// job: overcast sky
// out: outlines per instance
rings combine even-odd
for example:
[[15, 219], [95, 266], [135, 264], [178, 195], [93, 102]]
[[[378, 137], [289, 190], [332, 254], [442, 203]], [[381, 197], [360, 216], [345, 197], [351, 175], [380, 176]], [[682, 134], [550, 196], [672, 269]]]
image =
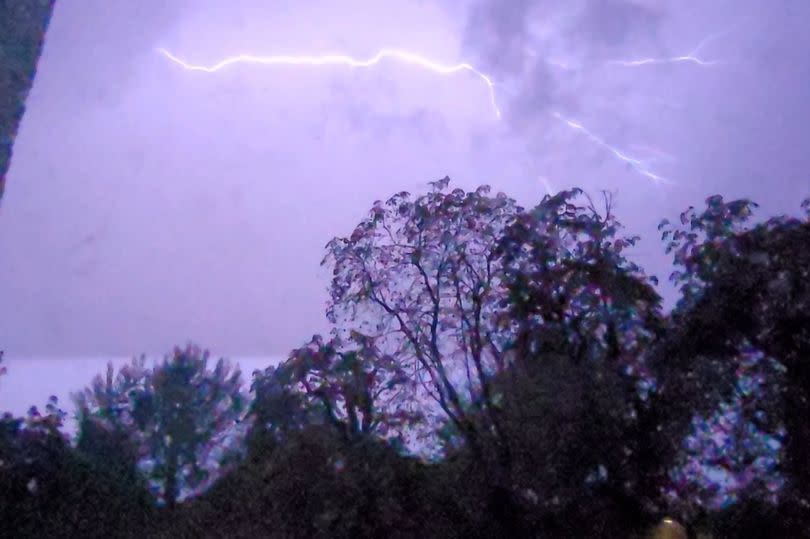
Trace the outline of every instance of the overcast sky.
[[[655, 224], [712, 194], [753, 197], [767, 212], [797, 212], [802, 198], [810, 193], [810, 106], [809, 3], [805, 0], [539, 0], [429, 1], [82, 0], [57, 3], [15, 148], [0, 216], [0, 344], [12, 362], [32, 357], [75, 358], [161, 354], [190, 339], [226, 356], [279, 356], [327, 328], [323, 313], [328, 275], [318, 265], [331, 236], [347, 234], [375, 200], [401, 190], [420, 191], [428, 181], [448, 175], [462, 188], [487, 183], [527, 204], [537, 203], [547, 190], [574, 186], [616, 192], [620, 219], [644, 238], [636, 259], [665, 281], [670, 266], [656, 235]], [[363, 61], [386, 47], [406, 50], [442, 64], [470, 63], [494, 81], [498, 119], [485, 81], [469, 71], [445, 75], [389, 58], [372, 67], [234, 64], [214, 73], [187, 71], [156, 51], [161, 46], [188, 63], [210, 66], [232, 55], [351, 55]]]

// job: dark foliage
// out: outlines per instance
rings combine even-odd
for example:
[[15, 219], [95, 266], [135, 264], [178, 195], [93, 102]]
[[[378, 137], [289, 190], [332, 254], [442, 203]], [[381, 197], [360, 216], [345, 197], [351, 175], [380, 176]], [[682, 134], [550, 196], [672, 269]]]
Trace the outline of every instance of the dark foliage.
[[[436, 525], [435, 534], [452, 532], [452, 525], [441, 525], [446, 518], [437, 487], [430, 483], [430, 467], [413, 459], [402, 457], [386, 445], [372, 439], [347, 441], [331, 426], [313, 426], [289, 435], [284, 443], [262, 448], [255, 445], [243, 463], [202, 497], [188, 504], [188, 536], [200, 536], [212, 530], [221, 530], [213, 535], [233, 537], [273, 536], [280, 537], [395, 537], [433, 536], [430, 527]], [[435, 524], [429, 514], [436, 514]]]
[[[95, 455], [104, 466], [117, 470], [122, 476], [131, 478], [137, 474], [135, 467], [144, 461], [149, 468], [148, 478], [156, 487], [159, 500], [170, 507], [174, 506], [184, 485], [193, 489], [209, 478], [210, 471], [205, 461], [217, 447], [217, 439], [233, 426], [242, 414], [241, 374], [221, 358], [212, 370], [208, 368], [209, 353], [189, 344], [184, 348], [178, 348], [160, 364], [150, 369], [145, 367], [145, 358], [138, 358], [114, 375], [112, 364], [108, 365], [106, 378], [97, 376], [90, 387], [74, 396], [79, 408], [80, 429], [77, 446], [90, 455]], [[224, 464], [230, 455], [219, 458], [219, 464]]]
[[[52, 400], [43, 416], [34, 408], [26, 419], [6, 416], [0, 424], [0, 535], [19, 537], [645, 537], [665, 515], [680, 520], [693, 538], [810, 537], [810, 428], [810, 221], [785, 216], [750, 226], [753, 203], [709, 197], [705, 212], [685, 211], [677, 227], [662, 223], [663, 238], [674, 257], [673, 279], [683, 294], [674, 311], [664, 315], [654, 284], [625, 254], [639, 238], [622, 236], [607, 195], [599, 205], [577, 189], [561, 193], [528, 210], [483, 187], [471, 193], [449, 189], [445, 178], [420, 198], [401, 193], [375, 206], [349, 237], [330, 241], [325, 262], [334, 269], [328, 313], [336, 326], [327, 340], [318, 335], [280, 364], [254, 373], [251, 402], [243, 414], [238, 375], [223, 362], [208, 372], [205, 353], [193, 347], [179, 350], [153, 371], [136, 361], [115, 375], [112, 369], [77, 397], [79, 432], [73, 445], [59, 431], [64, 414]], [[221, 434], [234, 426], [246, 431], [229, 458], [217, 458], [213, 483], [206, 491], [204, 458]], [[707, 503], [721, 488], [710, 484], [705, 468], [723, 471], [738, 483], [730, 503]], [[696, 423], [721, 426], [700, 443], [690, 443]], [[659, 533], [675, 533], [681, 526], [665, 520]], [[147, 486], [158, 482], [161, 508]], [[780, 444], [750, 443], [767, 434]], [[698, 467], [684, 467], [685, 456], [698, 460]], [[712, 413], [735, 411], [712, 423]]]
[[107, 468], [97, 465], [97, 461], [80, 450], [72, 448], [57, 428], [62, 424], [58, 410], [51, 410], [43, 417], [33, 408], [26, 419], [16, 418], [6, 415], [0, 422], [0, 537], [142, 537], [154, 523], [155, 510], [148, 492]]

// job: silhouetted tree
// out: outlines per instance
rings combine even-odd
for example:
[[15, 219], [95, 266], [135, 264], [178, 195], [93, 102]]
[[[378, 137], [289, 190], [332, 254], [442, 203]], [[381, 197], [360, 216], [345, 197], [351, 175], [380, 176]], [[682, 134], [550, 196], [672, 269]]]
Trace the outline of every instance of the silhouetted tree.
[[376, 202], [367, 218], [360, 223], [349, 237], [335, 238], [328, 245], [323, 263], [334, 269], [327, 315], [340, 332], [353, 330], [377, 338], [378, 346], [411, 378], [414, 397], [418, 396], [429, 425], [443, 417], [449, 418], [470, 444], [476, 444], [477, 435], [469, 418], [469, 404], [474, 402], [486, 409], [489, 405], [488, 376], [504, 368], [502, 351], [509, 334], [497, 327], [495, 321], [506, 293], [496, 251], [502, 232], [522, 209], [504, 195], [490, 196], [488, 187], [484, 186], [471, 193], [458, 189], [447, 192], [449, 177], [433, 183], [430, 193], [414, 198], [407, 192], [396, 194], [384, 203]]
[[257, 419], [253, 429], [288, 430], [294, 424], [299, 427], [318, 423], [332, 425], [347, 441], [372, 435], [384, 438], [402, 438], [405, 429], [421, 419], [403, 388], [410, 380], [405, 371], [392, 357], [382, 354], [371, 337], [353, 331], [349, 339], [342, 339], [335, 335], [327, 342], [318, 334], [304, 347], [293, 350], [287, 361], [262, 373], [255, 373], [253, 415]]
[[136, 428], [132, 415], [133, 399], [137, 391], [143, 391], [148, 371], [145, 357], [141, 356], [123, 367], [116, 373], [112, 363], [108, 363], [105, 376], [98, 375], [94, 377], [89, 387], [72, 395], [76, 407], [77, 433], [77, 449], [81, 452], [97, 466], [119, 475], [122, 481], [128, 482], [143, 483], [143, 478], [138, 470], [138, 462], [147, 455], [146, 449], [135, 434]]
[[17, 537], [140, 537], [151, 534], [152, 504], [148, 491], [139, 484], [129, 484], [99, 467], [83, 453], [71, 447], [67, 437], [61, 430], [65, 414], [59, 407], [55, 397], [51, 397], [43, 413], [33, 406], [25, 417], [18, 419], [6, 413], [0, 420], [0, 536]]
[[[138, 450], [139, 463], [147, 472], [148, 478], [158, 485], [159, 498], [169, 507], [174, 507], [182, 488], [196, 488], [209, 477], [210, 459], [219, 460], [215, 453], [223, 447], [221, 438], [226, 435], [243, 413], [243, 397], [240, 391], [242, 375], [221, 358], [212, 370], [208, 368], [209, 353], [189, 344], [185, 349], [178, 348], [160, 364], [151, 369], [144, 368], [144, 359], [137, 360], [114, 377], [109, 366], [106, 381], [98, 377], [92, 386], [78, 397], [83, 410], [80, 414], [86, 421], [97, 424], [107, 432], [105, 439], [117, 446], [126, 445], [119, 435], [123, 433]], [[85, 425], [80, 436], [88, 437], [91, 433]]]
[[[744, 396], [744, 420], [763, 433], [774, 433], [783, 423], [786, 433], [783, 471], [788, 483], [780, 497], [786, 505], [784, 511], [804, 514], [799, 520], [806, 523], [810, 514], [810, 429], [806, 420], [810, 411], [810, 260], [810, 221], [801, 218], [776, 217], [749, 227], [748, 221], [757, 205], [747, 200], [726, 202], [718, 195], [707, 199], [707, 209], [700, 214], [691, 208], [681, 215], [679, 226], [674, 227], [665, 221], [661, 225], [677, 269], [670, 278], [682, 287], [683, 297], [671, 316], [671, 330], [653, 352], [663, 381], [659, 394], [676, 430], [681, 432], [693, 414], [708, 411], [722, 401]], [[761, 381], [757, 392], [746, 395], [740, 385], [740, 371]], [[752, 354], [760, 360], [751, 362]]]
[[[449, 191], [447, 177], [419, 198], [404, 192], [377, 204], [349, 237], [330, 241], [324, 263], [334, 270], [327, 313], [335, 326], [328, 338], [317, 335], [279, 364], [253, 373], [251, 407], [243, 409], [240, 374], [222, 360], [209, 370], [207, 353], [192, 345], [178, 350], [150, 369], [142, 356], [116, 373], [112, 366], [75, 397], [79, 430], [74, 448], [60, 430], [64, 414], [52, 399], [43, 416], [33, 407], [26, 419], [5, 415], [0, 424], [0, 531], [13, 528], [18, 536], [440, 537], [455, 536], [556, 537], [640, 537], [658, 521], [665, 528], [679, 528], [661, 516], [675, 516], [690, 529], [725, 537], [808, 537], [810, 334], [810, 220], [781, 217], [750, 226], [754, 203], [709, 197], [705, 212], [684, 211], [679, 226], [661, 225], [676, 270], [671, 277], [683, 295], [673, 312], [664, 316], [653, 282], [626, 254], [639, 238], [624, 236], [607, 193], [598, 204], [577, 188], [547, 197], [528, 211], [504, 195], [490, 196], [488, 188]], [[236, 428], [250, 428], [240, 460], [228, 462], [224, 441]], [[179, 505], [180, 495], [207, 485], [214, 467], [220, 470], [211, 488]], [[145, 481], [155, 484], [166, 509], [154, 509]], [[706, 470], [732, 477], [735, 488], [714, 484]]]
[[[378, 202], [350, 237], [332, 240], [325, 262], [334, 268], [329, 316], [339, 327], [371, 327], [370, 320], [377, 320], [376, 331], [389, 346], [392, 358], [445, 414], [447, 425], [471, 452], [479, 468], [486, 471], [483, 483], [492, 486], [489, 507], [500, 515], [506, 533], [523, 533], [507, 524], [517, 520], [519, 474], [530, 478], [531, 459], [525, 459], [527, 445], [547, 443], [546, 434], [565, 428], [599, 410], [610, 410], [614, 417], [602, 423], [611, 433], [615, 459], [578, 460], [581, 469], [574, 475], [562, 460], [543, 463], [550, 472], [565, 475], [566, 485], [587, 489], [586, 479], [609, 462], [610, 482], [616, 496], [626, 498], [635, 492], [639, 474], [627, 474], [629, 455], [637, 455], [639, 441], [622, 445], [621, 436], [639, 437], [636, 408], [645, 406], [638, 383], [646, 380], [640, 353], [660, 328], [659, 299], [641, 271], [620, 253], [636, 239], [616, 237], [620, 226], [613, 216], [609, 198], [601, 215], [590, 199], [585, 207], [576, 205], [583, 194], [577, 190], [546, 198], [535, 210], [525, 211], [504, 195], [490, 197], [485, 186], [470, 194], [458, 189], [447, 193], [447, 179], [435, 183], [431, 192], [412, 201], [408, 193], [399, 193], [383, 204]], [[532, 403], [525, 391], [519, 399], [506, 399], [511, 389], [506, 378], [536, 380], [545, 355], [569, 357], [571, 374], [586, 391], [568, 393], [576, 417], [550, 413], [555, 405]], [[544, 427], [551, 430], [528, 443], [517, 425], [534, 414], [535, 423], [545, 412]], [[543, 496], [543, 504], [555, 498], [554, 488], [529, 481]], [[583, 429], [577, 442], [593, 448], [592, 429]], [[610, 386], [610, 406], [595, 395]], [[586, 376], [605, 368], [589, 385]], [[504, 401], [510, 400], [509, 419], [504, 412]]]
[[514, 338], [504, 352], [510, 368], [498, 375], [494, 393], [498, 398], [507, 460], [512, 485], [521, 485], [515, 501], [533, 515], [535, 530], [539, 518], [547, 529], [556, 522], [562, 535], [590, 534], [586, 527], [602, 525], [596, 514], [585, 520], [580, 508], [589, 507], [609, 518], [638, 525], [646, 499], [656, 497], [649, 485], [649, 475], [662, 466], [657, 457], [649, 452], [640, 421], [648, 408], [647, 397], [651, 381], [642, 353], [661, 331], [660, 299], [641, 269], [624, 257], [625, 248], [634, 245], [638, 238], [618, 236], [622, 225], [614, 218], [612, 199], [604, 193], [602, 209], [578, 189], [545, 198], [536, 208], [520, 214], [505, 231], [499, 250], [509, 293], [502, 323], [514, 326]]

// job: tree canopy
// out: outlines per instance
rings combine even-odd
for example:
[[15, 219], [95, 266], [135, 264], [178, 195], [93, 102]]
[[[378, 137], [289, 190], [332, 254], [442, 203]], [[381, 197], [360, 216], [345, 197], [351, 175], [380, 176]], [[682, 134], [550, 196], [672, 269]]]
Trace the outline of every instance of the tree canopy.
[[[805, 215], [754, 221], [755, 203], [709, 196], [704, 210], [687, 209], [674, 224], [665, 220], [660, 227], [665, 250], [673, 256], [671, 280], [681, 295], [676, 307], [665, 313], [655, 280], [634, 263], [632, 249], [641, 238], [624, 233], [610, 194], [592, 197], [578, 189], [563, 191], [528, 209], [484, 186], [470, 192], [453, 188], [446, 177], [417, 197], [403, 191], [376, 203], [351, 233], [329, 241], [323, 263], [332, 270], [326, 313], [334, 328], [291, 351], [286, 360], [253, 373], [249, 396], [242, 393], [240, 372], [222, 359], [209, 369], [207, 352], [189, 344], [150, 368], [142, 356], [116, 372], [112, 366], [75, 397], [79, 430], [72, 443], [61, 430], [64, 416], [56, 401], [24, 418], [4, 417], [0, 434], [3, 518], [30, 536], [62, 526], [94, 536], [80, 501], [127, 512], [131, 528], [155, 536], [377, 537], [381, 536], [642, 537], [651, 532], [706, 533], [714, 537], [807, 537], [810, 520], [810, 363], [810, 198], [802, 206]], [[97, 535], [110, 534], [112, 518], [99, 522]], [[80, 489], [67, 498], [57, 492], [72, 485]]]
[[108, 365], [107, 378], [97, 377], [91, 387], [76, 396], [82, 428], [79, 435], [79, 446], [91, 447], [103, 439], [118, 438], [119, 444], [134, 449], [125, 458], [133, 459], [125, 463], [130, 466], [136, 462], [147, 470], [147, 477], [154, 482], [161, 501], [171, 507], [176, 503], [182, 487], [195, 488], [209, 478], [211, 465], [208, 461], [220, 447], [218, 443], [242, 415], [244, 404], [241, 392], [241, 374], [221, 358], [213, 369], [208, 369], [209, 353], [189, 344], [184, 348], [177, 348], [157, 366], [145, 368], [145, 358], [136, 359], [114, 377], [112, 365]]

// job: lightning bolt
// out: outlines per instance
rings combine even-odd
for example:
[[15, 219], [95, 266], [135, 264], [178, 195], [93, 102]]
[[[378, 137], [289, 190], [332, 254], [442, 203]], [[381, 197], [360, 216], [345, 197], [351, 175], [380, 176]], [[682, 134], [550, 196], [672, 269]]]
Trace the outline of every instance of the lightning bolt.
[[606, 63], [610, 65], [617, 65], [625, 67], [637, 67], [647, 65], [674, 64], [681, 63], [692, 63], [697, 65], [706, 67], [720, 63], [716, 61], [710, 61], [704, 60], [696, 56], [694, 52], [686, 55], [660, 58], [652, 58], [650, 57], [632, 60], [610, 60]]
[[[652, 171], [645, 162], [622, 151], [609, 144], [602, 138], [592, 132], [579, 122], [566, 118], [557, 112], [551, 112], [553, 116], [564, 123], [570, 128], [580, 132], [593, 143], [609, 151], [614, 157], [627, 164], [637, 172], [656, 183], [670, 183], [670, 181]], [[703, 67], [708, 67], [721, 63], [717, 61], [705, 60], [699, 56], [700, 51], [710, 42], [732, 31], [733, 27], [706, 37], [691, 51], [685, 55], [657, 58], [650, 57], [626, 60], [609, 60], [606, 64], [627, 67], [638, 67], [650, 65], [690, 63]], [[546, 64], [565, 70], [575, 70], [578, 69], [564, 62], [547, 60]], [[644, 147], [648, 153], [652, 153], [656, 157], [671, 160], [675, 160], [672, 156], [657, 149]], [[533, 51], [529, 51], [529, 55], [533, 57], [538, 55]]]
[[593, 143], [607, 150], [614, 156], [621, 161], [627, 164], [637, 172], [651, 180], [655, 183], [671, 183], [669, 180], [649, 170], [645, 164], [640, 160], [628, 155], [614, 147], [593, 133], [580, 123], [570, 119], [566, 118], [557, 112], [551, 112], [553, 116], [564, 123], [571, 128], [582, 133]]
[[184, 61], [165, 49], [161, 48], [157, 50], [167, 58], [187, 70], [214, 73], [232, 65], [241, 64], [312, 66], [339, 65], [355, 68], [366, 68], [375, 66], [385, 59], [393, 59], [408, 64], [417, 66], [442, 75], [450, 75], [465, 71], [470, 72], [483, 81], [488, 88], [491, 104], [497, 118], [501, 119], [501, 111], [497, 103], [494, 83], [491, 78], [468, 63], [461, 63], [453, 65], [441, 64], [419, 55], [408, 51], [395, 49], [382, 49], [373, 56], [366, 59], [357, 59], [348, 55], [336, 54], [330, 54], [319, 56], [296, 56], [288, 55], [270, 56], [240, 55], [229, 57], [215, 64], [208, 66], [191, 64]]
[[707, 44], [732, 31], [733, 27], [706, 37], [693, 49], [687, 54], [678, 56], [657, 58], [649, 57], [630, 60], [609, 60], [606, 64], [613, 65], [617, 65], [625, 67], [638, 67], [648, 65], [691, 63], [703, 67], [707, 67], [719, 64], [719, 61], [711, 61], [700, 58], [698, 54]]
[[627, 147], [635, 151], [645, 152], [654, 156], [648, 159], [649, 162], [654, 159], [658, 160], [675, 161], [676, 159], [673, 155], [656, 148], [647, 145], [637, 144], [632, 144]]
[[[370, 58], [360, 59], [341, 54], [330, 54], [318, 56], [283, 55], [267, 56], [249, 55], [245, 54], [228, 57], [212, 65], [190, 64], [163, 48], [156, 50], [169, 60], [187, 70], [214, 73], [233, 65], [242, 64], [306, 66], [340, 65], [355, 68], [367, 68], [375, 66], [386, 59], [394, 59], [410, 65], [415, 65], [441, 75], [450, 75], [465, 71], [470, 72], [484, 82], [488, 89], [492, 107], [498, 120], [503, 116], [497, 102], [495, 86], [492, 78], [468, 63], [449, 65], [439, 63], [409, 51], [396, 49], [382, 49]], [[579, 123], [566, 118], [555, 112], [553, 115], [572, 129], [581, 132], [593, 143], [609, 151], [614, 157], [627, 164], [640, 174], [655, 182], [668, 183], [666, 179], [649, 170], [641, 160], [628, 155], [609, 144]], [[544, 181], [544, 187], [550, 192], [550, 186]], [[566, 65], [560, 63], [560, 67], [571, 69]]]

